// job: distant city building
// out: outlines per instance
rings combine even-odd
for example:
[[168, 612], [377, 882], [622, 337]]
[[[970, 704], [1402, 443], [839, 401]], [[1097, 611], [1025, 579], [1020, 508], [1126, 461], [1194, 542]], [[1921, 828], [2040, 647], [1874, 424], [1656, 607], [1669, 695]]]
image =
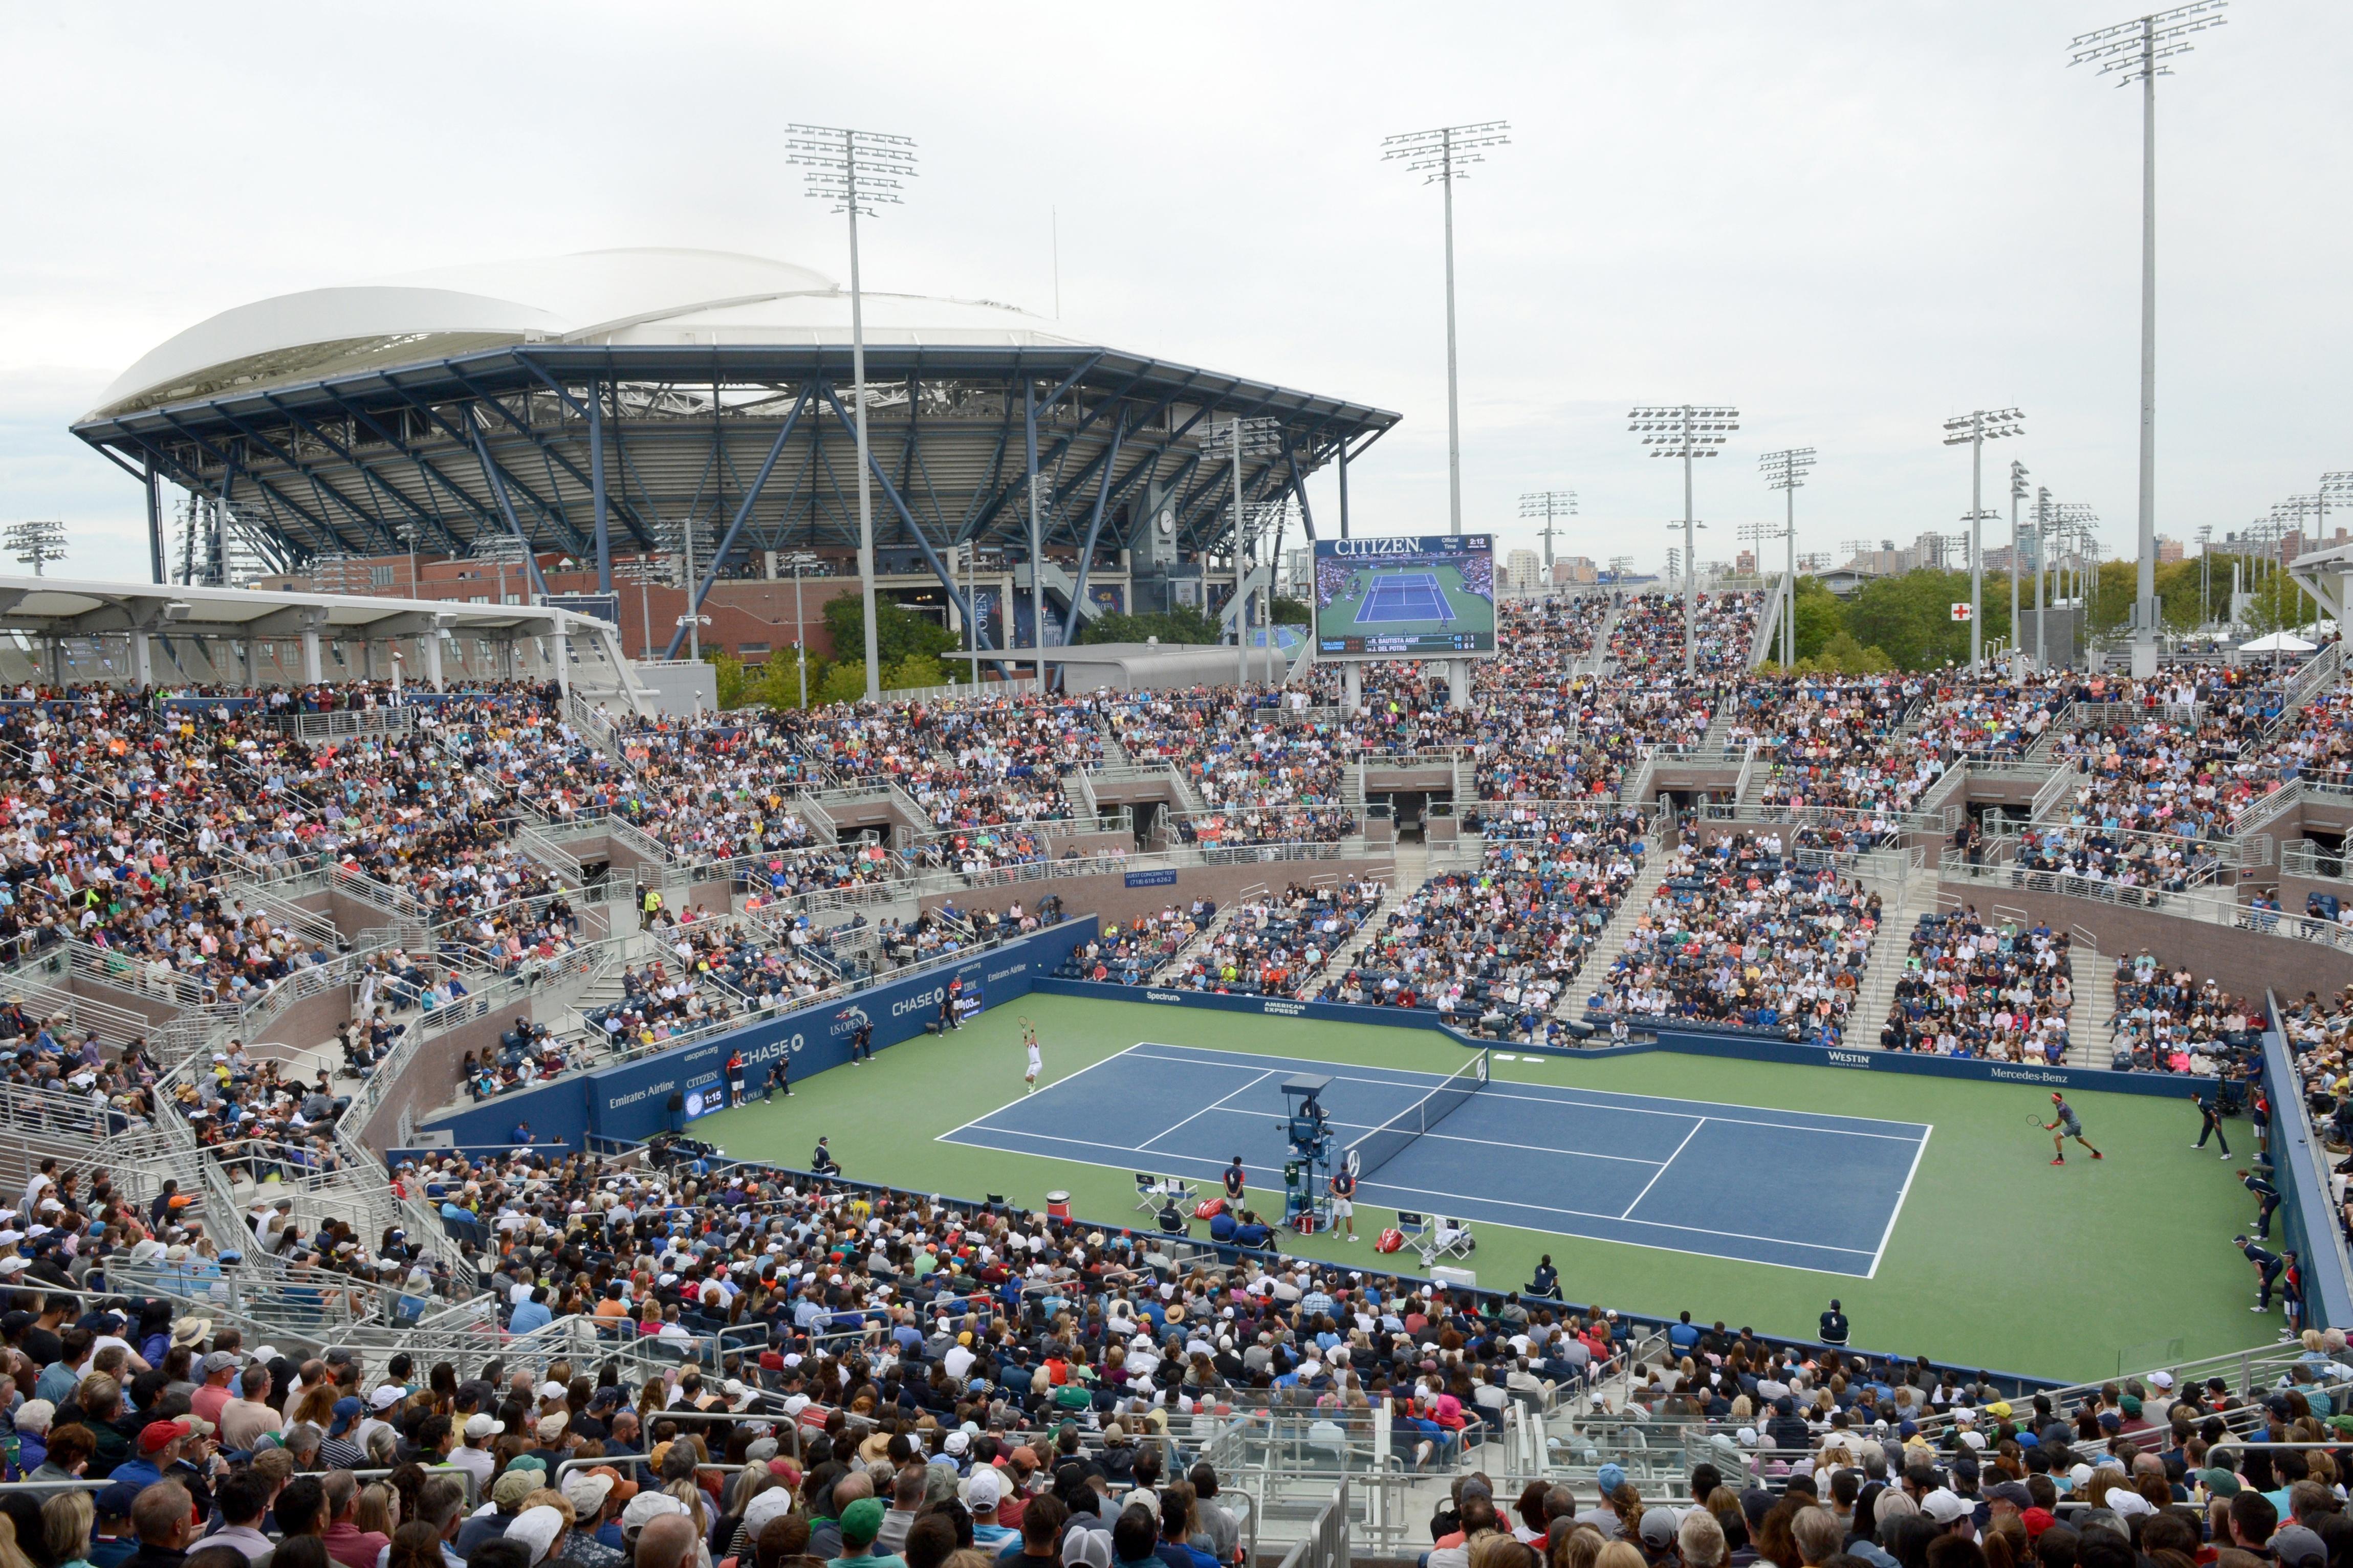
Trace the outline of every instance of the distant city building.
[[1596, 564], [1590, 558], [1577, 556], [1557, 558], [1553, 564], [1553, 582], [1555, 585], [1589, 584], [1599, 581], [1599, 572]]
[[1506, 554], [1504, 565], [1504, 579], [1507, 586], [1515, 590], [1534, 590], [1542, 585], [1542, 573], [1540, 560], [1535, 552], [1525, 549], [1513, 549]]
[[1757, 569], [1757, 559], [1754, 550], [1745, 549], [1738, 553], [1735, 564], [1735, 570], [1737, 574], [1746, 575], [1755, 574]]
[[2158, 563], [2179, 563], [2185, 558], [2185, 547], [2182, 542], [2159, 535], [2156, 541], [2156, 558]]

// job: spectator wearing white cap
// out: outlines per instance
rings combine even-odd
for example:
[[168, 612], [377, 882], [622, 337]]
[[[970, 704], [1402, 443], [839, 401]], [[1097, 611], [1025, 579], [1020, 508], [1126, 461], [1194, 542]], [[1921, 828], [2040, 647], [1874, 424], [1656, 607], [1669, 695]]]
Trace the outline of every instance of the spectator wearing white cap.
[[479, 1495], [487, 1493], [497, 1462], [488, 1447], [491, 1440], [505, 1430], [504, 1423], [485, 1413], [478, 1413], [468, 1417], [462, 1429], [463, 1444], [451, 1451], [447, 1461], [452, 1468], [468, 1472], [473, 1479], [475, 1492]]
[[555, 1554], [557, 1544], [567, 1532], [563, 1514], [552, 1506], [541, 1504], [522, 1510], [509, 1524], [501, 1539], [522, 1544], [528, 1553], [528, 1563], [535, 1566], [549, 1560]]
[[965, 1502], [972, 1519], [974, 1546], [995, 1554], [1018, 1533], [999, 1522], [998, 1511], [1006, 1485], [1000, 1472], [992, 1466], [976, 1467], [965, 1485]]
[[610, 1472], [581, 1471], [565, 1476], [560, 1491], [572, 1512], [563, 1540], [551, 1560], [570, 1568], [621, 1568], [628, 1559], [621, 1551], [597, 1539], [596, 1532], [610, 1510], [617, 1478]]
[[1970, 1502], [1948, 1488], [1938, 1487], [1919, 1500], [1921, 1515], [1937, 1527], [1938, 1532], [1969, 1540], [1975, 1540], [1974, 1509]]

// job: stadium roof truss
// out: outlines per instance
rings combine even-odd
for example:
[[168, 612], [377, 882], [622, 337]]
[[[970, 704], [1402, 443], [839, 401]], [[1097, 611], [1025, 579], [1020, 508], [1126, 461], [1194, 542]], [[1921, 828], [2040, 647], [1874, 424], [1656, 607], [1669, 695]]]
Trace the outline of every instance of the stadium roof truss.
[[[612, 560], [657, 550], [661, 528], [687, 521], [719, 542], [705, 584], [742, 552], [854, 546], [859, 533], [850, 356], [846, 345], [645, 345], [523, 342], [323, 378], [253, 384], [185, 401], [103, 410], [74, 431], [146, 486], [154, 580], [167, 581], [159, 487], [172, 484], [221, 502], [266, 562], [290, 572], [323, 554], [468, 553], [478, 542], [506, 536], [596, 565], [600, 587], [610, 589]], [[1121, 352], [1077, 346], [897, 346], [869, 348], [867, 401], [878, 550], [914, 548], [952, 595], [954, 550], [967, 542], [1027, 542], [1029, 487], [1036, 485], [1046, 545], [1081, 545], [1083, 563], [1125, 507], [1137, 532], [1146, 494], [1175, 513], [1182, 549], [1215, 552], [1231, 515], [1230, 448], [1212, 429], [1233, 416], [1258, 422], [1243, 452], [1245, 498], [1255, 506], [1295, 496], [1311, 539], [1304, 477], [1333, 461], [1344, 467], [1398, 422], [1394, 413]]]

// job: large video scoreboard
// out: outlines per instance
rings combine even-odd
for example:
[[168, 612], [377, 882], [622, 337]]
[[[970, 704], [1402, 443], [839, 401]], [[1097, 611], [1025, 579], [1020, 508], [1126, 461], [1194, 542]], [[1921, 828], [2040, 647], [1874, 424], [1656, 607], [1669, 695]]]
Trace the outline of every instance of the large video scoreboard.
[[1318, 658], [1440, 658], [1491, 656], [1495, 652], [1494, 554], [1492, 535], [1470, 534], [1317, 541], [1314, 549], [1314, 624]]

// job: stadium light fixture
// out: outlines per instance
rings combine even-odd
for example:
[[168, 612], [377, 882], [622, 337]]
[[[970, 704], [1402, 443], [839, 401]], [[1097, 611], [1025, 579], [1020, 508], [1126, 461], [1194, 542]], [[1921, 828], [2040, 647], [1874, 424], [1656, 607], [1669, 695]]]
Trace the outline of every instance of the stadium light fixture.
[[2138, 82], [2142, 89], [2142, 211], [2138, 479], [2138, 564], [2130, 673], [2136, 679], [2152, 677], [2157, 671], [2157, 634], [2154, 414], [2156, 376], [2155, 86], [2157, 76], [2172, 73], [2166, 61], [2193, 49], [2193, 35], [2224, 24], [2227, 0], [2195, 1], [2073, 37], [2069, 66], [2095, 65], [2098, 77], [2113, 77], [2119, 86]]
[[1577, 515], [1577, 496], [1575, 490], [1547, 490], [1523, 493], [1520, 499], [1519, 515], [1524, 518], [1541, 518], [1543, 521], [1544, 560], [1548, 589], [1554, 563], [1553, 544], [1556, 532], [1555, 517], [1570, 517]]
[[2063, 584], [2062, 598], [2073, 598], [2077, 605], [2080, 628], [2084, 623], [2082, 617], [2087, 615], [2088, 595], [2087, 576], [2095, 577], [2098, 562], [2098, 544], [2094, 530], [2100, 521], [2094, 510], [2086, 503], [2058, 503], [2052, 511], [2053, 533], [2068, 552], [2066, 574], [2073, 578], [2072, 592]]
[[1968, 445], [1972, 449], [1972, 505], [1965, 519], [1970, 523], [1970, 665], [1973, 674], [1982, 669], [1980, 525], [1988, 514], [1982, 507], [1981, 477], [1982, 446], [1987, 441], [2022, 434], [2022, 415], [2017, 407], [1996, 410], [1979, 410], [1945, 421], [1945, 446]]
[[64, 559], [67, 525], [59, 520], [36, 520], [12, 523], [0, 531], [0, 541], [16, 562], [31, 565], [37, 577], [44, 575], [45, 563]]
[[2324, 534], [2327, 509], [2333, 504], [2340, 507], [2353, 503], [2353, 470], [2322, 473], [2316, 489], [2316, 544], [2326, 543]]
[[2030, 492], [2026, 482], [2030, 472], [2021, 461], [2013, 460], [2010, 465], [2010, 498], [2011, 501], [2010, 535], [2008, 574], [2010, 592], [2010, 642], [2012, 652], [2013, 679], [2022, 682], [2025, 674], [2021, 630], [2021, 577], [2022, 563], [2020, 549], [2020, 507]]
[[1685, 676], [1696, 676], [1696, 579], [1692, 468], [1694, 459], [1716, 456], [1730, 434], [1738, 430], [1739, 410], [1727, 405], [1639, 405], [1629, 411], [1630, 431], [1638, 434], [1652, 458], [1679, 458], [1683, 460], [1686, 505], [1684, 519]]
[[1424, 184], [1440, 183], [1443, 194], [1450, 512], [1450, 532], [1462, 534], [1453, 228], [1453, 185], [1457, 180], [1468, 177], [1469, 166], [1484, 162], [1484, 150], [1509, 144], [1507, 121], [1496, 121], [1442, 127], [1389, 136], [1381, 142], [1381, 161], [1403, 163], [1409, 172], [1425, 174]]
[[[849, 217], [856, 457], [858, 474], [860, 522], [859, 563], [863, 607], [866, 694], [870, 703], [881, 700], [871, 484], [862, 327], [862, 290], [858, 229], [859, 216], [875, 216], [881, 205], [901, 204], [904, 182], [915, 176], [914, 142], [907, 137], [842, 128], [795, 123], [786, 125], [787, 163], [806, 169], [806, 193]], [[1032, 559], [1033, 591], [1038, 601], [1036, 640], [1039, 643], [1039, 685], [1044, 689], [1042, 575]], [[1033, 540], [1038, 531], [1035, 484], [1029, 486]]]
[[2297, 541], [2296, 555], [2302, 553], [2306, 516], [2309, 513], [2316, 519], [2324, 504], [2321, 495], [2316, 491], [2311, 494], [2293, 495], [2273, 506], [2271, 519], [2277, 540], [2276, 551], [2278, 565], [2283, 575], [2287, 575], [2292, 558], [2287, 543], [2291, 536]]
[[1787, 540], [1781, 643], [1785, 668], [1794, 663], [1794, 584], [1796, 569], [1794, 516], [1794, 490], [1802, 487], [1817, 458], [1814, 447], [1778, 449], [1760, 456], [1759, 468], [1769, 489], [1785, 492], [1785, 532]]
[[2045, 630], [2048, 595], [2045, 584], [2051, 567], [2049, 535], [2052, 514], [2051, 492], [2045, 485], [2036, 489], [2033, 526], [2036, 547], [2035, 631], [2036, 642], [2035, 665], [2037, 671], [2047, 670]]

